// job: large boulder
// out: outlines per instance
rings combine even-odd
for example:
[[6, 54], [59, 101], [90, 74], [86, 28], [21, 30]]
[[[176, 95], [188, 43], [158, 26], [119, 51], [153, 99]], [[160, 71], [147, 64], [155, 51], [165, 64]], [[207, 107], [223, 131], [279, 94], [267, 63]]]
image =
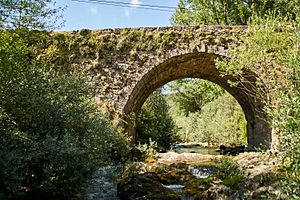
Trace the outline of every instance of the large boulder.
[[155, 173], [147, 172], [143, 174], [141, 174], [135, 175], [127, 178], [119, 182], [117, 186], [118, 196], [119, 196], [121, 200], [180, 200], [180, 198], [179, 194], [168, 188], [165, 188], [160, 182], [158, 177]]

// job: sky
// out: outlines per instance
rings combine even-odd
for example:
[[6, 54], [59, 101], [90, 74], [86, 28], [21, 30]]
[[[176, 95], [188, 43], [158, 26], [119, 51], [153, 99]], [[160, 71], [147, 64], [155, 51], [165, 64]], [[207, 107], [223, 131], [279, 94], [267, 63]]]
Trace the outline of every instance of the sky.
[[137, 27], [149, 27], [170, 26], [170, 20], [173, 12], [168, 12], [149, 10], [141, 9], [141, 5], [145, 4], [176, 7], [179, 0], [111, 0], [114, 1], [130, 3], [131, 6], [127, 8], [106, 5], [102, 5], [94, 3], [79, 2], [71, 0], [57, 0], [57, 6], [67, 6], [63, 14], [64, 16], [65, 26], [59, 30], [65, 31], [83, 29], [90, 29], [94, 30], [97, 29], [114, 28]]

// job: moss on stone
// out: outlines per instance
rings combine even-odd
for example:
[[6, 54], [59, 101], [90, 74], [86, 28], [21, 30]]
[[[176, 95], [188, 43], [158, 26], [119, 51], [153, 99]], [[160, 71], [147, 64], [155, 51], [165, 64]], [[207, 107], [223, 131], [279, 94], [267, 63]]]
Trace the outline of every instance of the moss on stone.
[[229, 176], [222, 180], [222, 184], [226, 185], [227, 186], [235, 188], [239, 187], [239, 186], [243, 180], [245, 178], [242, 175], [239, 174], [235, 175]]
[[[132, 59], [138, 59], [140, 53], [145, 52], [154, 56], [165, 56], [168, 51], [176, 49], [191, 47], [192, 49], [199, 44], [200, 41], [212, 45], [226, 45], [234, 40], [234, 39], [230, 33], [239, 33], [237, 28], [233, 30], [229, 29], [220, 30], [206, 29], [201, 27], [171, 28], [150, 28], [128, 29], [129, 28], [112, 30], [111, 29], [94, 31], [86, 30], [68, 32], [50, 33], [47, 38], [46, 44], [42, 52], [39, 52], [40, 56], [49, 59], [58, 64], [66, 66], [71, 63], [74, 63], [74, 59], [76, 56], [78, 65], [83, 60], [89, 59], [104, 58], [110, 57], [116, 60], [127, 55]], [[216, 32], [220, 32], [221, 36], [215, 36]]]
[[[165, 61], [171, 57], [202, 51], [207, 51], [211, 48], [218, 49], [214, 46], [219, 45], [227, 47], [231, 42], [236, 40], [231, 36], [234, 34], [239, 34], [238, 29], [231, 33], [231, 27], [226, 27], [222, 28], [218, 27], [185, 27], [135, 28], [95, 30], [85, 30], [66, 32], [59, 32], [45, 33], [45, 37], [38, 41], [33, 42], [35, 57], [42, 61], [47, 62], [59, 70], [66, 72], [77, 70], [86, 75], [90, 78], [92, 84], [96, 87], [95, 94], [102, 101], [106, 102], [108, 106], [114, 107], [108, 110], [118, 110], [122, 113], [122, 104], [128, 99], [128, 93], [136, 83], [138, 78], [153, 67]], [[100, 77], [106, 77], [105, 79]]]

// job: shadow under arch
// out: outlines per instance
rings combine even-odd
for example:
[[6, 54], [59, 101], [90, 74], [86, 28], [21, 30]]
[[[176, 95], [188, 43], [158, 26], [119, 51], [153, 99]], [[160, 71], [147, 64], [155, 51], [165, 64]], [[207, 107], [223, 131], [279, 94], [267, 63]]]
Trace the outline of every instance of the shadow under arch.
[[[266, 121], [266, 116], [262, 110], [262, 105], [257, 103], [251, 95], [243, 89], [245, 87], [231, 87], [227, 80], [235, 80], [230, 76], [220, 76], [220, 73], [215, 66], [214, 61], [219, 55], [208, 53], [192, 53], [173, 57], [154, 67], [149, 71], [140, 79], [131, 92], [123, 110], [124, 116], [129, 116], [133, 113], [135, 114], [140, 110], [142, 105], [153, 91], [171, 81], [184, 78], [199, 78], [213, 82], [226, 90], [236, 99], [242, 108], [247, 122], [247, 139], [250, 146], [258, 147], [262, 145], [267, 145], [269, 148], [271, 144], [271, 129]], [[127, 124], [126, 123], [125, 128], [134, 139], [136, 133], [134, 120], [129, 117], [124, 117]], [[254, 80], [247, 80], [251, 82], [254, 84]]]

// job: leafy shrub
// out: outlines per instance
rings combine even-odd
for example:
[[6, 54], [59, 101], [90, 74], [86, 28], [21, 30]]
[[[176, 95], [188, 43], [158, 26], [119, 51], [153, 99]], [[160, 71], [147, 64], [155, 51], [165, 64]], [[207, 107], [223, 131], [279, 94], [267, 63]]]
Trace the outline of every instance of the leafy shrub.
[[[300, 199], [300, 187], [299, 189], [300, 181], [300, 137], [299, 133], [300, 129], [300, 90], [295, 88], [293, 92], [291, 90], [289, 95], [283, 94], [282, 98], [284, 102], [280, 106], [280, 116], [279, 113], [274, 116], [276, 116], [275, 121], [278, 123], [276, 127], [280, 130], [281, 147], [280, 148], [282, 151], [281, 155], [282, 155], [284, 162], [282, 167], [283, 175], [283, 187], [288, 195], [293, 199]], [[300, 77], [300, 61], [298, 58], [298, 63], [297, 76]]]
[[145, 160], [148, 161], [152, 161], [155, 157], [157, 154], [157, 142], [151, 140], [151, 138], [149, 138], [149, 146], [147, 143], [143, 144], [139, 144], [137, 147], [137, 148], [141, 153], [145, 155]]
[[241, 182], [244, 178], [244, 176], [239, 174], [238, 175], [234, 175], [228, 176], [227, 177], [223, 179], [222, 184], [223, 184], [230, 187], [237, 187]]
[[[108, 123], [102, 113], [91, 100], [90, 89], [80, 75], [75, 73], [63, 74], [54, 70], [55, 66], [48, 60], [39, 60], [35, 55], [40, 53], [38, 48], [31, 45], [40, 43], [44, 36], [43, 32], [29, 31], [29, 29], [44, 29], [57, 27], [52, 20], [57, 21], [62, 8], [55, 8], [55, 1], [49, 0], [44, 1], [39, 0], [35, 1], [20, 1], [16, 2], [6, 1], [0, 2], [6, 16], [1, 18], [0, 43], [0, 164], [0, 199], [71, 199], [74, 190], [78, 189], [95, 168], [120, 154], [128, 141]], [[16, 30], [2, 30], [12, 28]], [[16, 12], [19, 17], [15, 17]]]
[[97, 167], [113, 160], [119, 160], [129, 141], [107, 121], [104, 112], [98, 109], [91, 99], [90, 90], [85, 79], [75, 72], [71, 74], [64, 74], [56, 72], [46, 63], [41, 62], [32, 57], [29, 41], [23, 36], [32, 33], [22, 30], [0, 32], [0, 92], [1, 96], [0, 107], [0, 187], [0, 192], [5, 198], [12, 199], [26, 197], [30, 199], [39, 198], [58, 198], [69, 199], [74, 192]]
[[[238, 179], [238, 177], [243, 177], [244, 173], [240, 167], [237, 162], [236, 162], [230, 157], [223, 157], [223, 158], [219, 160], [216, 166], [218, 171], [217, 172], [216, 176], [221, 179], [223, 180], [228, 179], [228, 183], [234, 180]], [[230, 178], [227, 177], [232, 177]]]
[[189, 78], [185, 79], [181, 79], [171, 82], [167, 85], [171, 93], [170, 97], [176, 104], [179, 108], [180, 112], [186, 116], [191, 113], [195, 113], [197, 112], [201, 113], [203, 106], [212, 101], [216, 99], [224, 93], [224, 89], [213, 83], [202, 79], [196, 79]]

